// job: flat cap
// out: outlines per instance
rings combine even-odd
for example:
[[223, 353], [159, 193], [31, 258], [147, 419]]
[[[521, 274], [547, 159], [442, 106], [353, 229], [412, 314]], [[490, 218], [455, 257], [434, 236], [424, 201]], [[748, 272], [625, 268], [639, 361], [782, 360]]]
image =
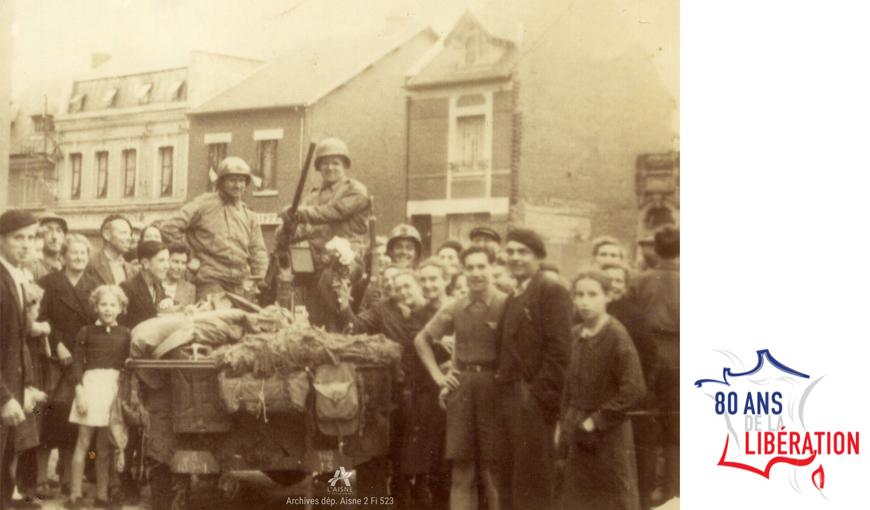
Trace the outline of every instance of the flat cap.
[[47, 212], [39, 217], [39, 224], [42, 225], [53, 222], [59, 224], [64, 232], [64, 233], [68, 233], [68, 224], [66, 220], [62, 217], [52, 212]]
[[494, 229], [487, 227], [476, 227], [472, 229], [469, 235], [469, 239], [472, 239], [477, 236], [484, 236], [489, 237], [495, 241], [501, 244], [501, 237]]
[[38, 222], [37, 218], [32, 213], [28, 211], [12, 209], [5, 212], [0, 216], [0, 235], [6, 235], [21, 229], [32, 225]]

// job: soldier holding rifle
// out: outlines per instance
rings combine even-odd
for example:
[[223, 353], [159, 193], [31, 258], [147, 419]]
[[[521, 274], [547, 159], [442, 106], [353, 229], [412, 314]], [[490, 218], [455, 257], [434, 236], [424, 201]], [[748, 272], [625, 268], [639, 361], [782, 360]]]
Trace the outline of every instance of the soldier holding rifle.
[[325, 324], [331, 311], [337, 311], [337, 303], [328, 303], [319, 288], [329, 288], [329, 285], [322, 285], [321, 280], [329, 276], [324, 274], [328, 270], [329, 256], [324, 246], [335, 236], [347, 239], [358, 255], [366, 248], [368, 240], [368, 222], [371, 211], [371, 203], [366, 186], [345, 174], [352, 164], [347, 147], [344, 142], [336, 138], [327, 138], [318, 143], [314, 152], [314, 167], [321, 175], [321, 186], [312, 189], [300, 204], [294, 203], [281, 212], [283, 224], [277, 233], [276, 245], [277, 257], [283, 267], [288, 266], [286, 251], [290, 244], [306, 241], [310, 247], [314, 261], [314, 274], [296, 275], [296, 285], [303, 287], [304, 300], [312, 323], [320, 325]]

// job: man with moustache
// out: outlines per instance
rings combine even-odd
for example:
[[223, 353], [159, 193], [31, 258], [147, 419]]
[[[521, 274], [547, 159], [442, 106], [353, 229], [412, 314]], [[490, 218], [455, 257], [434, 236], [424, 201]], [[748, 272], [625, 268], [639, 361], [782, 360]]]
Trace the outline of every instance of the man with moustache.
[[200, 260], [200, 265], [194, 281], [197, 290], [196, 299], [201, 300], [211, 294], [226, 291], [252, 297], [256, 293], [257, 285], [265, 276], [268, 258], [259, 222], [255, 213], [249, 209], [242, 199], [253, 178], [250, 167], [243, 159], [231, 156], [224, 159], [219, 166], [215, 192], [204, 193], [183, 207], [159, 227], [167, 243], [186, 242], [192, 252], [191, 257]]
[[[36, 238], [38, 226], [36, 217], [27, 211], [10, 210], [0, 215], [0, 318], [0, 387], [0, 508], [13, 507], [12, 497], [14, 486], [11, 469], [15, 454], [14, 436], [16, 427], [26, 421], [23, 407], [25, 386], [32, 378], [30, 355], [26, 345], [27, 325], [25, 313], [27, 274], [21, 269], [27, 261], [29, 251]], [[19, 501], [14, 505], [39, 508], [38, 504]]]
[[570, 294], [557, 277], [540, 268], [547, 254], [543, 239], [536, 231], [517, 227], [507, 234], [505, 248], [509, 268], [517, 282], [517, 289], [507, 300], [504, 315], [499, 327], [499, 352], [497, 378], [501, 385], [500, 391], [507, 442], [506, 483], [508, 487], [504, 499], [506, 508], [548, 510], [555, 507], [554, 436], [569, 353], [573, 306]]

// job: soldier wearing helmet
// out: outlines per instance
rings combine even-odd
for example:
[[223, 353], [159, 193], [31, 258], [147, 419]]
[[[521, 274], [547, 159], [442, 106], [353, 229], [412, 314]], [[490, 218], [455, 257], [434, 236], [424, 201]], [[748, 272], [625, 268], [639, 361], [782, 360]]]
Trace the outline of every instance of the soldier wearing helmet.
[[175, 214], [160, 226], [164, 238], [168, 243], [183, 242], [191, 249], [192, 255], [200, 260], [200, 267], [195, 278], [197, 301], [212, 293], [224, 290], [249, 296], [255, 293], [256, 285], [265, 275], [268, 259], [260, 225], [255, 213], [241, 199], [253, 180], [249, 165], [242, 159], [237, 157], [227, 157], [219, 164], [215, 192], [205, 193], [185, 205]]
[[387, 244], [387, 254], [390, 258], [393, 264], [401, 268], [415, 268], [420, 259], [422, 252], [422, 239], [417, 229], [410, 225], [406, 224], [400, 224], [393, 228], [390, 234]]
[[279, 230], [278, 235], [289, 235], [294, 242], [308, 241], [314, 252], [315, 264], [319, 266], [324, 263], [324, 246], [333, 237], [338, 236], [349, 240], [351, 244], [358, 252], [367, 246], [368, 222], [370, 211], [370, 200], [366, 186], [355, 179], [349, 177], [345, 174], [351, 166], [351, 161], [347, 147], [344, 142], [336, 138], [328, 138], [319, 142], [316, 147], [314, 164], [321, 177], [321, 186], [312, 189], [302, 202], [292, 219], [288, 207], [281, 215], [286, 225], [297, 223], [295, 235], [283, 228]]
[[[383, 268], [388, 267], [414, 270], [420, 261], [422, 253], [422, 239], [417, 229], [409, 224], [399, 224], [391, 230], [386, 246], [386, 261], [379, 264]], [[385, 293], [383, 286], [385, 282], [380, 278], [376, 278], [365, 290], [359, 310], [365, 310], [371, 308], [384, 297]]]

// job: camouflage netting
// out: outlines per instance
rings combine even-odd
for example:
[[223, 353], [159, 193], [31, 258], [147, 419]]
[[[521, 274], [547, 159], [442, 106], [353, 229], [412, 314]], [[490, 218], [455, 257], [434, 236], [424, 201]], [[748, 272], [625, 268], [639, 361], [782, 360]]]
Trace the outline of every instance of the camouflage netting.
[[313, 369], [322, 364], [341, 361], [388, 366], [399, 362], [401, 346], [381, 335], [347, 335], [327, 332], [319, 328], [292, 324], [288, 310], [273, 305], [255, 313], [250, 313], [237, 309], [198, 310], [184, 314], [164, 315], [144, 322], [132, 330], [131, 356], [135, 358], [160, 358], [184, 346], [195, 343], [208, 345], [215, 350], [208, 357], [216, 359], [225, 375], [232, 377], [250, 374], [257, 378], [267, 378], [277, 373], [283, 375], [307, 368]]
[[304, 368], [314, 368], [322, 364], [344, 361], [363, 364], [390, 365], [399, 362], [401, 347], [396, 343], [388, 340], [382, 335], [345, 335], [326, 332], [318, 328], [290, 325], [276, 332], [251, 334], [244, 336], [240, 342], [218, 348], [212, 355], [220, 364], [224, 373], [232, 377], [250, 373], [259, 378], [265, 378], [275, 374], [288, 374]]

